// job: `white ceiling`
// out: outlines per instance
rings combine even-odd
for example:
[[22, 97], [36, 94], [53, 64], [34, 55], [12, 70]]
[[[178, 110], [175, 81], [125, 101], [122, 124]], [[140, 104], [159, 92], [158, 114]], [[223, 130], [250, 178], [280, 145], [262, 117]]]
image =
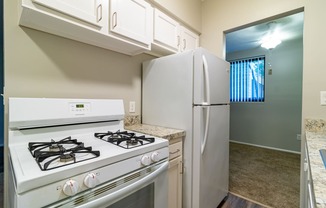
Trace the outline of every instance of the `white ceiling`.
[[276, 27], [274, 28], [279, 34], [282, 42], [298, 38], [302, 38], [303, 34], [303, 22], [304, 16], [303, 11], [299, 13], [295, 14], [263, 23], [258, 25], [253, 26], [232, 32], [226, 34], [226, 53], [232, 52], [252, 49], [258, 47], [260, 47], [261, 43], [261, 39], [269, 33], [270, 29], [269, 22], [273, 22], [277, 23], [273, 25]]

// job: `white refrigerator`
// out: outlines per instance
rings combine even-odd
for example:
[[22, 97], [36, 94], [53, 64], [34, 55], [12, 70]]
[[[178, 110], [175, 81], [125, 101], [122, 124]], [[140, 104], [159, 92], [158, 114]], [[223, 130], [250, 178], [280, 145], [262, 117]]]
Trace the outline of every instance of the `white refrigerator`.
[[228, 191], [229, 159], [229, 113], [230, 109], [229, 100], [229, 63], [219, 58], [202, 48], [199, 48], [194, 50], [159, 58], [143, 63], [142, 110], [142, 123], [147, 124], [156, 125], [173, 128], [177, 128], [186, 130], [186, 135], [183, 145], [184, 153], [183, 157], [184, 161], [183, 190], [183, 208], [216, 208], [227, 195]]

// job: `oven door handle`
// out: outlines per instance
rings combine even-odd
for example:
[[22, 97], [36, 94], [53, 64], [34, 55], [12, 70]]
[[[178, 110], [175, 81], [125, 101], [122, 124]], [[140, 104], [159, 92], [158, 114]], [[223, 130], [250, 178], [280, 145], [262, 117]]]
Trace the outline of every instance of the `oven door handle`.
[[120, 198], [124, 197], [133, 192], [139, 189], [143, 186], [155, 180], [156, 177], [164, 172], [168, 170], [169, 161], [166, 161], [156, 170], [152, 173], [130, 185], [120, 189], [112, 193], [95, 200], [85, 204], [78, 206], [78, 208], [82, 208], [99, 207], [104, 206], [113, 201], [119, 200]]

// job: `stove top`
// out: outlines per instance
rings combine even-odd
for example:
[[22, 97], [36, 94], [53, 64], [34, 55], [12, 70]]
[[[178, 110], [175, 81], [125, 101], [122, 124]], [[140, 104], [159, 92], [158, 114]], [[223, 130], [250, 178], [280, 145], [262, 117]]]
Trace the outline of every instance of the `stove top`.
[[109, 131], [104, 133], [95, 133], [94, 135], [95, 137], [111, 143], [123, 148], [128, 149], [134, 148], [137, 147], [155, 142], [155, 138], [143, 135], [137, 136], [135, 133], [126, 131], [121, 131], [120, 130], [113, 132]]
[[[128, 149], [95, 137], [95, 132], [108, 132], [108, 128], [100, 127], [88, 132], [77, 134], [69, 130], [68, 132], [63, 131], [58, 135], [58, 131], [42, 133], [39, 133], [37, 129], [25, 130], [26, 132], [21, 135], [14, 135], [14, 132], [9, 132], [10, 136], [15, 143], [10, 143], [9, 145], [11, 161], [15, 172], [17, 183], [17, 192], [19, 193], [57, 181], [63, 178], [68, 178], [81, 173], [90, 171], [94, 169], [116, 163], [123, 160], [168, 146], [168, 141], [164, 139], [155, 137], [154, 142]], [[94, 158], [83, 160], [75, 163], [72, 161], [61, 162], [57, 159], [49, 164], [45, 172], [36, 161], [37, 157], [43, 159], [38, 152], [39, 148], [43, 148], [40, 152], [49, 150], [49, 146], [45, 148], [40, 145], [43, 145], [49, 142], [49, 138], [53, 138], [55, 146], [57, 142], [68, 136], [66, 135], [71, 135], [72, 140], [76, 140], [77, 144], [69, 144], [68, 139], [67, 144], [62, 145], [66, 149], [70, 149], [68, 145], [72, 145], [70, 148], [75, 148], [72, 146], [74, 145], [78, 146], [79, 142], [83, 143], [84, 147], [91, 147], [95, 153], [99, 152], [98, 156], [91, 154], [86, 155]], [[51, 159], [46, 159], [40, 162], [42, 166]], [[53, 168], [60, 163], [69, 165], [62, 165], [58, 168]], [[129, 132], [141, 137], [142, 135], [137, 133]], [[118, 131], [110, 129], [110, 133]], [[33, 139], [29, 139], [29, 135], [33, 135]], [[49, 157], [51, 158], [59, 157], [59, 155]], [[25, 140], [30, 140], [27, 142], [21, 142]], [[31, 150], [28, 146], [32, 146]], [[124, 131], [122, 128], [120, 131]]]
[[100, 156], [100, 151], [93, 151], [91, 146], [85, 147], [83, 142], [76, 141], [78, 139], [72, 139], [70, 135], [69, 137], [62, 139], [58, 141], [54, 141], [53, 139], [49, 142], [28, 142], [28, 148], [30, 152], [35, 159], [42, 171], [54, 169], [55, 168], [59, 168], [63, 166], [71, 165], [75, 163], [95, 158]]
[[[115, 169], [115, 165], [131, 160], [131, 158], [138, 158], [133, 161], [132, 165], [140, 165], [142, 156], [162, 149], [168, 157], [168, 141], [164, 139], [160, 138], [143, 135], [133, 132], [127, 131], [121, 142], [117, 132], [125, 132], [123, 120], [124, 118], [124, 106], [122, 100], [96, 99], [75, 99], [9, 98], [9, 122], [8, 141], [10, 170], [16, 194], [21, 194], [27, 192], [32, 192], [37, 189], [48, 186], [50, 184], [60, 188], [68, 179], [95, 171], [107, 167], [112, 167], [112, 171], [116, 174], [124, 174], [129, 165], [124, 168]], [[98, 174], [99, 178], [105, 177]], [[110, 134], [113, 138], [109, 139]], [[126, 137], [130, 140], [128, 143]]]
[[[88, 160], [93, 159], [100, 156], [100, 151], [94, 150], [92, 146], [85, 146], [85, 143], [80, 141], [81, 140], [74, 139], [70, 136], [56, 141], [52, 139], [50, 141], [28, 142], [28, 149], [38, 165], [42, 171], [45, 171], [69, 165]], [[119, 130], [115, 131], [109, 131], [102, 133], [94, 133], [94, 137], [110, 143], [122, 148], [127, 149], [134, 148], [153, 143], [155, 142], [155, 138], [150, 136], [140, 135], [133, 132], [122, 130], [124, 131]], [[111, 146], [107, 146], [106, 151], [110, 151]]]

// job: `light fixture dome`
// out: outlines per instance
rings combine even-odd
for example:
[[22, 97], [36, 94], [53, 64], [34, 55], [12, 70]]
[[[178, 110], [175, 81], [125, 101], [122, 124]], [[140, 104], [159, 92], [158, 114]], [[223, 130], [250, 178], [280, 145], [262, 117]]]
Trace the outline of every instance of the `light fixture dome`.
[[274, 48], [282, 42], [276, 30], [275, 31], [276, 23], [274, 20], [273, 22], [269, 22], [267, 25], [269, 29], [269, 31], [267, 35], [261, 40], [261, 47], [268, 49], [272, 49]]
[[276, 35], [270, 35], [266, 37], [262, 40], [261, 48], [262, 47], [268, 49], [272, 49], [274, 48], [282, 42]]

